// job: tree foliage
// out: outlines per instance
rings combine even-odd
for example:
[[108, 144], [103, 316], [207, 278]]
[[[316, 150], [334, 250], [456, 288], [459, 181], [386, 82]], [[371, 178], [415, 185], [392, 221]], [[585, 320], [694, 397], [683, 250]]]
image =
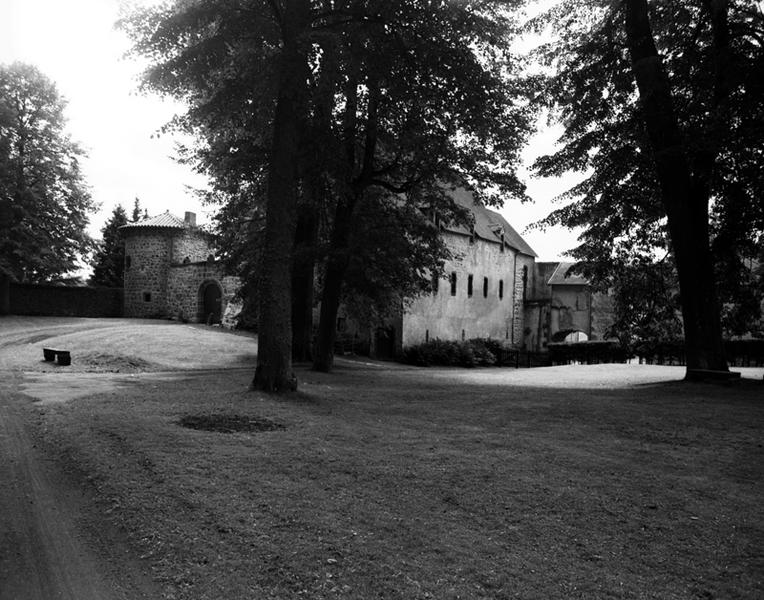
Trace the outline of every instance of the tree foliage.
[[119, 228], [128, 223], [126, 211], [120, 204], [113, 209], [112, 214], [105, 224], [101, 231], [102, 239], [97, 242], [95, 252], [93, 256], [93, 275], [90, 282], [93, 285], [107, 287], [123, 287], [124, 283], [123, 277], [125, 257], [125, 244]]
[[523, 90], [511, 76], [516, 69], [507, 49], [512, 27], [507, 13], [516, 3], [483, 0], [474, 3], [355, 0], [296, 2], [309, 13], [295, 12], [291, 2], [217, 1], [181, 3], [137, 13], [124, 24], [136, 41], [136, 51], [153, 59], [144, 83], [148, 88], [185, 99], [190, 107], [174, 124], [195, 132], [201, 144], [187, 149], [186, 158], [213, 178], [213, 198], [225, 200], [219, 219], [224, 242], [230, 242], [230, 258], [260, 278], [273, 257], [264, 260], [270, 214], [264, 203], [273, 184], [279, 110], [283, 89], [287, 25], [299, 27], [294, 42], [302, 62], [294, 67], [306, 87], [292, 88], [292, 110], [297, 115], [295, 169], [277, 180], [293, 177], [298, 181], [297, 198], [286, 226], [297, 233], [292, 255], [294, 297], [309, 297], [313, 279], [295, 275], [312, 273], [314, 261], [321, 264], [322, 315], [319, 336], [323, 368], [329, 369], [337, 305], [343, 297], [365, 297], [367, 307], [420, 292], [447, 255], [426, 218], [436, 209], [444, 219], [464, 220], [466, 216], [442, 190], [450, 185], [467, 181], [490, 200], [506, 194], [523, 195], [523, 188], [513, 170], [530, 121]]
[[0, 65], [0, 201], [6, 227], [0, 242], [0, 267], [19, 282], [37, 282], [59, 280], [76, 268], [78, 259], [91, 251], [91, 241], [85, 231], [89, 213], [95, 209], [78, 164], [85, 153], [65, 132], [64, 102], [53, 83], [33, 66], [16, 63], [9, 65]]
[[[555, 73], [547, 81], [540, 98], [566, 127], [557, 151], [536, 161], [536, 173], [548, 176], [576, 170], [587, 174], [583, 181], [563, 195], [566, 205], [552, 212], [543, 223], [583, 228], [580, 245], [571, 252], [589, 275], [607, 287], [625, 270], [655, 262], [654, 257], [671, 252], [677, 264], [687, 331], [688, 302], [711, 302], [714, 291], [699, 284], [715, 279], [708, 248], [709, 234], [713, 241], [713, 257], [717, 265], [717, 282], [743, 281], [744, 264], [761, 245], [764, 226], [761, 165], [764, 145], [764, 79], [751, 74], [764, 72], [764, 18], [753, 3], [740, 0], [695, 0], [678, 3], [664, 3], [636, 0], [581, 3], [565, 0], [532, 24], [539, 27], [554, 23], [560, 42], [542, 45], [538, 54]], [[709, 255], [709, 266], [698, 267]], [[692, 278], [681, 279], [697, 268]], [[734, 290], [722, 286], [723, 295]]]

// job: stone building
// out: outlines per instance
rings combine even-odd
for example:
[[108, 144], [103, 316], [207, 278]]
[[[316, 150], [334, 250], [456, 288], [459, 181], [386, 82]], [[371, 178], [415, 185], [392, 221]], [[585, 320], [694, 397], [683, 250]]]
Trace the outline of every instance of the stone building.
[[373, 355], [383, 357], [397, 354], [404, 347], [435, 339], [454, 340], [487, 337], [505, 340], [513, 344], [521, 344], [524, 327], [523, 300], [536, 255], [533, 250], [500, 214], [476, 203], [473, 195], [468, 189], [458, 188], [450, 193], [456, 202], [470, 211], [475, 222], [472, 229], [441, 223], [442, 234], [455, 257], [445, 264], [446, 279], [434, 282], [434, 293], [415, 299], [389, 326], [377, 329], [372, 336], [371, 346]]
[[549, 342], [570, 342], [606, 339], [608, 330], [613, 322], [613, 311], [611, 298], [605, 294], [592, 292], [589, 282], [582, 276], [571, 272], [574, 262], [537, 262], [534, 266], [528, 289], [525, 305], [525, 325], [523, 345], [529, 350], [544, 351]]
[[221, 262], [216, 260], [210, 236], [196, 225], [196, 215], [186, 211], [184, 220], [166, 212], [157, 216], [123, 226], [121, 231], [125, 241], [124, 294], [124, 315], [128, 317], [153, 318], [170, 318], [194, 322], [220, 323], [239, 285], [239, 278], [225, 275]]

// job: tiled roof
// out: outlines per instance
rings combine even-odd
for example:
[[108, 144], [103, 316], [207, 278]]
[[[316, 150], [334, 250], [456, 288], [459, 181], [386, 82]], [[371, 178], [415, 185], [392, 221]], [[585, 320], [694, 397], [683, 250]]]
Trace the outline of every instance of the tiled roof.
[[[488, 209], [481, 204], [476, 202], [473, 192], [463, 187], [447, 191], [457, 204], [470, 210], [475, 220], [474, 227], [476, 236], [486, 240], [501, 243], [501, 230], [503, 229], [505, 243], [523, 254], [534, 257], [538, 256], [535, 252], [512, 226], [497, 212]], [[469, 230], [463, 226], [450, 225], [445, 227], [450, 231], [470, 235]]]
[[184, 229], [187, 226], [184, 220], [172, 214], [168, 211], [159, 215], [133, 223], [129, 223], [119, 228], [121, 229], [130, 228], [144, 228], [153, 227]]
[[583, 276], [576, 274], [572, 274], [568, 275], [568, 273], [575, 263], [571, 262], [560, 262], [552, 274], [547, 283], [549, 285], [588, 285], [589, 281]]

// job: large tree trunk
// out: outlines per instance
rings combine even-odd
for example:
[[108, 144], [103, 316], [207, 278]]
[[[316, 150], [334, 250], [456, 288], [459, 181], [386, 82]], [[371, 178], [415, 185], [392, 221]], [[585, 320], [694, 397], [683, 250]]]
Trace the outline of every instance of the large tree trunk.
[[[713, 266], [709, 245], [709, 194], [707, 182], [711, 180], [709, 172], [692, 174], [674, 109], [669, 80], [655, 45], [649, 20], [646, 0], [627, 0], [625, 4], [626, 12], [626, 31], [633, 71], [639, 92], [643, 117], [652, 146], [657, 178], [660, 185], [678, 271], [687, 361], [687, 378], [693, 378], [699, 370], [728, 371], [723, 344], [720, 314], [714, 280]], [[713, 168], [713, 160], [706, 168]]]
[[312, 357], [311, 341], [312, 343], [314, 286], [315, 248], [317, 241], [317, 221], [314, 203], [310, 202], [299, 209], [294, 257], [294, 262], [292, 278], [292, 356], [295, 361], [309, 361]]
[[260, 307], [258, 329], [258, 356], [253, 388], [270, 392], [283, 392], [297, 389], [297, 381], [292, 370], [291, 285], [291, 271], [297, 215], [297, 172], [299, 141], [299, 126], [307, 93], [306, 86], [307, 60], [300, 38], [309, 23], [310, 7], [308, 0], [288, 0], [280, 17], [282, 29], [283, 45], [281, 56], [279, 90], [276, 106], [266, 202], [266, 220], [263, 250], [261, 256], [259, 291]]

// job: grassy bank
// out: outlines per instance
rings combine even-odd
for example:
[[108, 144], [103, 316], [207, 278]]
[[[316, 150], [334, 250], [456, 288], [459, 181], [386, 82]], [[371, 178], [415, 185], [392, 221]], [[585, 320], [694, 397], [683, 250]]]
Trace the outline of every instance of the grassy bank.
[[[45, 445], [84, 476], [100, 498], [101, 511], [92, 524], [104, 519], [121, 528], [164, 586], [167, 598], [199, 599], [278, 598], [754, 598], [764, 597], [763, 434], [764, 406], [760, 381], [729, 388], [669, 383], [616, 390], [480, 386], [434, 371], [345, 368], [331, 376], [301, 372], [301, 393], [285, 401], [245, 391], [250, 371], [177, 375], [173, 380], [139, 376], [134, 386], [41, 409]], [[180, 427], [183, 416], [237, 415], [254, 424], [276, 424], [271, 430], [226, 434]]]

